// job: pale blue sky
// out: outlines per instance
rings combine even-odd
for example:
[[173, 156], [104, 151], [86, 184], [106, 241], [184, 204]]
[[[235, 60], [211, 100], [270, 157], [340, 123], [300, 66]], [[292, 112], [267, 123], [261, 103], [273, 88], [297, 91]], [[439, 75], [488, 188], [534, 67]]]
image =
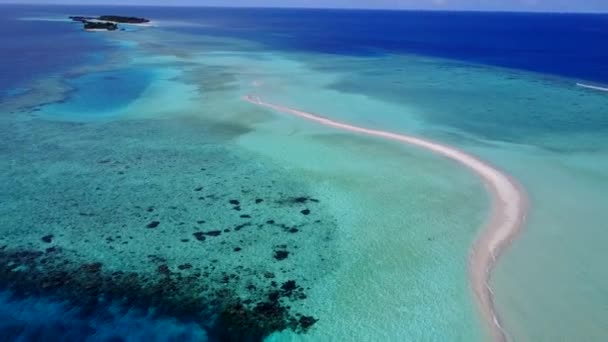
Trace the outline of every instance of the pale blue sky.
[[[231, 1], [221, 0], [174, 0], [170, 1], [154, 0], [31, 0], [23, 2], [54, 4], [68, 3], [73, 4], [120, 4], [145, 5], [224, 6], [304, 7], [358, 8], [419, 9], [454, 10], [487, 10], [494, 11], [498, 10], [517, 11], [597, 12], [608, 12], [608, 0], [235, 0]], [[22, 3], [22, 1], [14, 0], [0, 0], [0, 3]]]

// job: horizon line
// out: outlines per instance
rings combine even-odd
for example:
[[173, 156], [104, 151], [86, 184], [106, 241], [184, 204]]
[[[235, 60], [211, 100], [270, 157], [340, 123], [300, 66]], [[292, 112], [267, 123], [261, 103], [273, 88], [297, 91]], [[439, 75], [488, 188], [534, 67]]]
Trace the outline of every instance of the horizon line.
[[426, 12], [445, 12], [478, 13], [502, 13], [525, 14], [581, 14], [604, 15], [608, 14], [608, 10], [596, 11], [560, 11], [538, 10], [502, 10], [498, 9], [494, 10], [476, 9], [446, 9], [424, 8], [378, 8], [356, 7], [313, 7], [291, 6], [236, 6], [224, 5], [220, 6], [212, 5], [182, 5], [170, 4], [166, 5], [148, 4], [113, 4], [91, 3], [82, 4], [62, 3], [40, 3], [30, 2], [26, 3], [6, 2], [0, 2], [0, 6], [5, 5], [32, 6], [60, 6], [105, 7], [148, 7], [152, 8], [156, 7], [161, 8], [203, 8], [226, 9], [269, 9], [292, 10], [331, 10], [354, 11], [365, 11]]

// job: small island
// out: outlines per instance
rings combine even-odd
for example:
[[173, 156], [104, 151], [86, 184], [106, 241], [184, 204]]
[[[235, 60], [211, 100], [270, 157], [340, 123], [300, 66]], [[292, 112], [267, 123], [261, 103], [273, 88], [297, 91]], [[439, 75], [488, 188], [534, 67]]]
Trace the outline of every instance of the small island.
[[72, 16], [68, 17], [75, 22], [80, 22], [84, 24], [84, 29], [88, 31], [95, 31], [99, 30], [114, 31], [120, 28], [119, 27], [118, 24], [145, 24], [150, 22], [150, 20], [145, 18], [132, 17], [111, 15], [103, 15], [98, 17], [84, 16]]
[[133, 17], [129, 17], [110, 15], [103, 15], [97, 18], [99, 20], [117, 23], [138, 24], [142, 24], [151, 22], [149, 21], [151, 20], [144, 18]]

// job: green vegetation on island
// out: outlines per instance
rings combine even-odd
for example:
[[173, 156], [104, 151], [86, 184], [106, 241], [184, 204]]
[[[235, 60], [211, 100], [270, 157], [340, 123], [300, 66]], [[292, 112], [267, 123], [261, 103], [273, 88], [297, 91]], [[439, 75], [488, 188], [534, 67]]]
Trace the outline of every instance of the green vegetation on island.
[[120, 16], [110, 15], [103, 15], [97, 18], [98, 20], [107, 21], [118, 23], [141, 24], [150, 22], [150, 20], [145, 18], [131, 17]]
[[131, 24], [142, 24], [150, 22], [150, 20], [145, 18], [131, 17], [111, 15], [103, 15], [98, 17], [84, 16], [71, 16], [69, 17], [72, 21], [84, 23], [84, 30], [104, 30], [113, 31], [118, 29], [118, 23]]
[[113, 31], [118, 29], [118, 25], [116, 23], [108, 22], [88, 22], [88, 21], [84, 23], [84, 29], [87, 30], [104, 30]]

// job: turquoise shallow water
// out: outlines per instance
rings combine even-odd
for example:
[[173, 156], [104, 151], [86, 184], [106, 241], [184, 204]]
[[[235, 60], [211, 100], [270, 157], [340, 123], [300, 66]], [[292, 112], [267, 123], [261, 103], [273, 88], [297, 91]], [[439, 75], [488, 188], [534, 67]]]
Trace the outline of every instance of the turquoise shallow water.
[[[117, 323], [162, 318], [157, 326], [178, 326], [176, 333], [218, 339], [235, 331], [272, 340], [402, 340], [473, 341], [486, 339], [466, 278], [469, 249], [488, 213], [488, 198], [479, 180], [460, 166], [417, 149], [337, 131], [253, 106], [240, 98], [251, 93], [264, 99], [359, 125], [434, 138], [479, 156], [518, 178], [532, 198], [526, 230], [500, 260], [492, 282], [499, 311], [509, 335], [516, 341], [599, 340], [605, 335], [605, 289], [608, 278], [598, 253], [608, 237], [604, 232], [606, 180], [606, 95], [577, 87], [572, 80], [406, 54], [359, 57], [269, 50], [252, 41], [173, 33], [159, 27], [104, 37], [113, 46], [102, 61], [77, 66], [62, 77], [36, 80], [1, 104], [2, 176], [11, 181], [2, 183], [0, 209], [4, 230], [0, 239], [3, 285], [14, 292], [39, 293], [97, 313], [104, 303], [135, 308], [134, 314], [118, 315]], [[192, 320], [208, 332], [191, 327]], [[56, 280], [67, 278], [77, 287]]]
[[[511, 174], [523, 184], [531, 199], [531, 209], [524, 232], [500, 261], [493, 281], [499, 310], [510, 335], [516, 341], [574, 340], [583, 336], [589, 340], [602, 340], [607, 328], [601, 318], [606, 315], [605, 289], [608, 279], [599, 254], [607, 238], [603, 228], [607, 219], [604, 208], [607, 186], [605, 174], [608, 142], [605, 135], [608, 98], [603, 93], [580, 88], [571, 80], [513, 71], [434, 60], [396, 56], [375, 61], [355, 60], [348, 66], [365, 72], [346, 75], [338, 82], [331, 84], [330, 88], [370, 96], [411, 108], [411, 113], [428, 124], [416, 127], [411, 125], [402, 112], [384, 112], [368, 122], [376, 127], [407, 132], [420, 128], [419, 134], [450, 143], [472, 152]], [[572, 322], [564, 326], [557, 323], [563, 321]], [[493, 120], [485, 119], [490, 114]]]
[[[135, 272], [142, 286], [159, 287], [168, 273], [174, 279], [200, 279], [197, 285], [178, 286], [175, 294], [162, 296], [180, 303], [194, 296], [210, 307], [202, 322], [214, 322], [212, 302], [225, 308], [238, 299], [253, 309], [277, 288], [290, 317], [314, 317], [314, 328], [301, 335], [305, 322], [269, 338], [281, 340], [352, 338], [420, 339], [432, 338], [472, 340], [481, 335], [466, 281], [466, 255], [486, 209], [486, 198], [477, 179], [452, 163], [415, 149], [341, 133], [253, 107], [240, 99], [248, 92], [282, 88], [291, 92], [271, 92], [280, 100], [302, 92], [300, 87], [285, 88], [286, 74], [299, 73], [304, 91], [321, 86], [328, 76], [310, 73], [309, 68], [287, 56], [242, 52], [234, 42], [228, 51], [198, 52], [180, 46], [151, 46], [148, 41], [180, 38], [161, 32], [149, 31], [123, 35], [132, 49], [117, 49], [107, 65], [76, 71], [66, 82], [61, 101], [36, 107], [52, 89], [42, 85], [7, 104], [7, 110], [14, 106], [35, 108], [28, 114], [16, 109], [5, 120], [6, 157], [23, 146], [36, 146], [4, 166], [3, 173], [15, 181], [5, 184], [2, 214], [13, 229], [2, 238], [12, 264], [24, 262], [14, 249], [50, 250], [54, 254], [42, 267], [50, 272], [73, 272], [77, 264], [101, 263], [101, 272], [114, 274], [114, 284], [126, 281], [116, 272]], [[122, 79], [137, 75], [139, 68], [162, 77], [149, 78], [145, 88], [123, 81], [124, 94], [114, 99], [113, 91], [95, 90], [116, 80], [107, 76], [120, 73]], [[159, 309], [174, 315], [171, 303], [159, 302]], [[30, 218], [10, 214], [18, 210], [35, 212]], [[255, 324], [276, 324], [271, 314]], [[462, 208], [451, 204], [466, 199], [472, 206]], [[290, 280], [297, 284], [293, 294], [286, 289]], [[431, 208], [440, 208], [445, 214], [438, 218]], [[92, 96], [98, 105], [86, 106]], [[122, 73], [127, 65], [134, 73]], [[67, 259], [72, 266], [59, 266]]]

